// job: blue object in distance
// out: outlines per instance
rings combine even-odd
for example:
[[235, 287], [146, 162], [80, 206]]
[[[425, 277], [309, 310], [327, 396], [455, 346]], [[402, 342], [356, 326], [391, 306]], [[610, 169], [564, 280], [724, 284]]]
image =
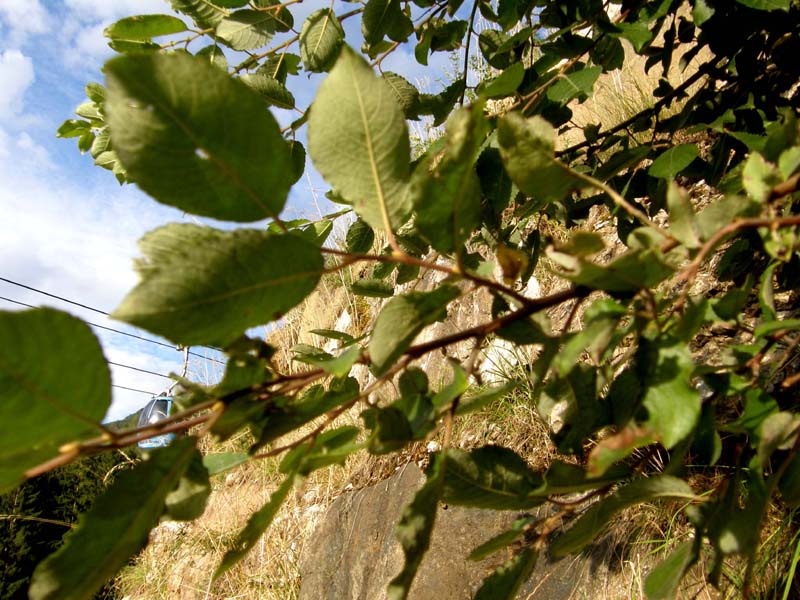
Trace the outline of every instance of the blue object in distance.
[[[168, 396], [158, 396], [153, 398], [144, 408], [139, 418], [138, 427], [142, 427], [156, 423], [169, 417], [172, 408], [173, 398]], [[139, 448], [148, 449], [163, 447], [168, 446], [175, 436], [172, 432], [143, 440], [138, 443]]]

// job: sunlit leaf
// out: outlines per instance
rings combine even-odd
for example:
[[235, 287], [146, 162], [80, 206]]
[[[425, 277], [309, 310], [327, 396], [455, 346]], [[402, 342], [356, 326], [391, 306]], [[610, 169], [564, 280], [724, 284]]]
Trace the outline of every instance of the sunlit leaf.
[[458, 505], [505, 510], [525, 510], [540, 504], [545, 500], [534, 494], [544, 482], [541, 475], [531, 470], [520, 456], [508, 449], [497, 446], [485, 446], [468, 452], [454, 449], [448, 451], [448, 467], [445, 478], [443, 498], [446, 502]]
[[538, 558], [538, 551], [533, 548], [524, 548], [512, 558], [486, 578], [474, 597], [474, 600], [513, 600], [521, 586], [528, 578], [532, 572]]
[[235, 50], [249, 50], [265, 46], [272, 37], [275, 30], [275, 21], [270, 11], [257, 11], [246, 9], [237, 11], [227, 16], [217, 25], [216, 34], [218, 38]]
[[555, 539], [549, 549], [555, 558], [578, 552], [591, 542], [600, 533], [615, 514], [627, 507], [657, 498], [694, 499], [694, 494], [690, 486], [682, 480], [671, 476], [662, 475], [654, 477], [639, 479], [618, 490], [612, 495], [591, 506], [565, 533]]
[[275, 320], [303, 299], [314, 289], [323, 269], [323, 260], [318, 248], [293, 235], [276, 235], [257, 230], [244, 229], [225, 231], [188, 224], [169, 224], [146, 234], [139, 244], [145, 259], [136, 262], [141, 281], [126, 297], [114, 313], [117, 318], [186, 345], [207, 344], [225, 344], [243, 333], [247, 328]]
[[677, 146], [671, 147], [656, 158], [650, 166], [648, 170], [649, 175], [659, 178], [668, 179], [672, 179], [689, 165], [699, 154], [698, 147], [694, 144], [684, 144]]
[[99, 343], [89, 327], [77, 318], [49, 308], [18, 312], [0, 312], [0, 442], [0, 494], [22, 482], [25, 471], [56, 456], [62, 444], [100, 433], [98, 425], [111, 404], [111, 384], [109, 370]]
[[677, 591], [682, 578], [688, 568], [697, 557], [694, 549], [696, 545], [694, 541], [690, 540], [682, 543], [663, 561], [656, 566], [648, 575], [645, 581], [645, 590], [648, 600], [668, 600], [676, 597]]
[[447, 304], [459, 295], [459, 290], [452, 286], [444, 285], [431, 292], [412, 292], [403, 296], [395, 297], [386, 304], [378, 315], [369, 344], [370, 357], [376, 373], [383, 373], [402, 355], [424, 327], [444, 318]]
[[313, 72], [326, 72], [334, 65], [344, 43], [344, 31], [334, 12], [330, 9], [320, 9], [311, 14], [304, 23], [300, 35], [300, 46], [301, 58], [306, 69]]
[[535, 198], [547, 201], [562, 199], [566, 194], [582, 185], [580, 181], [570, 172], [569, 168], [554, 157], [555, 131], [549, 123], [537, 116], [527, 119], [516, 113], [510, 113], [501, 118], [498, 123], [498, 138], [501, 154], [506, 168], [514, 183], [525, 193]]
[[170, 15], [156, 14], [148, 14], [123, 18], [106, 28], [103, 33], [107, 38], [126, 40], [149, 40], [154, 37], [178, 33], [186, 30], [186, 25], [178, 18]]
[[386, 82], [376, 76], [365, 61], [347, 46], [329, 75], [319, 88], [309, 119], [309, 153], [315, 165], [325, 179], [345, 197], [353, 200], [355, 212], [376, 230], [396, 229], [405, 222], [411, 208], [408, 193], [410, 147], [404, 117], [393, 92]]
[[235, 221], [253, 221], [277, 215], [283, 207], [291, 182], [289, 152], [276, 123], [257, 94], [205, 60], [184, 54], [119, 57], [109, 61], [105, 68], [108, 80], [108, 118], [114, 148], [122, 164], [140, 187], [159, 201], [199, 215]]
[[474, 163], [486, 132], [486, 128], [479, 108], [471, 107], [455, 112], [448, 121], [445, 148], [442, 155], [431, 156], [417, 167], [413, 175], [411, 193], [416, 214], [415, 224], [418, 231], [440, 252], [449, 252], [459, 249], [480, 220], [480, 184], [474, 169]]

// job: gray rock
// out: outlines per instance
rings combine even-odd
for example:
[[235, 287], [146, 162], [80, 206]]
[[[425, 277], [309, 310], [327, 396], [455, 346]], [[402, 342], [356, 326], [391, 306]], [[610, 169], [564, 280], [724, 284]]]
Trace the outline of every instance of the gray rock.
[[[341, 496], [333, 503], [305, 548], [300, 560], [301, 576], [300, 600], [384, 600], [388, 583], [403, 567], [403, 553], [394, 536], [394, 527], [405, 505], [409, 503], [425, 477], [413, 463], [404, 467], [394, 476], [376, 485]], [[497, 511], [439, 506], [430, 548], [421, 565], [409, 595], [410, 600], [467, 600], [472, 598], [486, 576], [511, 557], [509, 551], [501, 551], [480, 562], [467, 561], [466, 557], [472, 549], [509, 527], [519, 515], [512, 511]], [[590, 559], [566, 559], [552, 563], [542, 556], [534, 572], [519, 594], [518, 598], [566, 599], [572, 597], [606, 597], [608, 582], [590, 567]]]

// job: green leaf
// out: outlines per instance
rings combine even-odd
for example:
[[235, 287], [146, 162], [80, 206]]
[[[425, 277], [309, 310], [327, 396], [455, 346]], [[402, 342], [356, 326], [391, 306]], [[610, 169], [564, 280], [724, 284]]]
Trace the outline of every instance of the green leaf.
[[172, 34], [179, 33], [187, 29], [183, 21], [174, 16], [159, 14], [150, 14], [127, 17], [115, 22], [104, 30], [104, 36], [115, 40], [136, 40], [145, 41], [155, 37]]
[[771, 414], [764, 419], [759, 428], [759, 436], [757, 454], [762, 467], [766, 467], [773, 452], [779, 449], [788, 450], [792, 447], [800, 429], [800, 416], [788, 412], [782, 411]]
[[275, 29], [275, 21], [270, 11], [257, 11], [247, 9], [237, 11], [226, 17], [216, 26], [216, 37], [235, 50], [251, 50], [265, 46], [273, 36]]
[[47, 308], [18, 312], [0, 312], [0, 430], [0, 493], [10, 490], [23, 480], [25, 471], [56, 456], [62, 444], [101, 433], [98, 427], [111, 403], [111, 382], [108, 367], [99, 344], [89, 327], [77, 318], [52, 309]]
[[394, 294], [394, 289], [391, 283], [377, 279], [364, 278], [354, 281], [350, 286], [350, 290], [355, 294], [361, 296], [383, 298], [392, 297]]
[[231, 546], [227, 551], [214, 574], [214, 579], [218, 578], [247, 555], [272, 522], [278, 510], [292, 488], [295, 476], [292, 472], [284, 480], [277, 490], [272, 493], [268, 502], [260, 509], [251, 515], [246, 525], [239, 533]]
[[629, 426], [610, 436], [603, 438], [593, 447], [588, 456], [587, 471], [592, 476], [602, 476], [615, 463], [629, 456], [636, 449], [651, 445], [657, 441], [656, 436], [648, 429], [644, 429], [633, 426]]
[[694, 493], [686, 482], [678, 478], [666, 475], [661, 475], [655, 477], [639, 479], [618, 490], [612, 495], [591, 506], [570, 528], [567, 532], [558, 537], [550, 546], [551, 556], [558, 557], [579, 552], [595, 539], [615, 514], [627, 507], [657, 498], [694, 499]]
[[446, 253], [462, 249], [465, 241], [480, 221], [480, 184], [474, 169], [474, 164], [487, 130], [482, 115], [482, 107], [478, 105], [455, 112], [447, 122], [444, 153], [430, 156], [417, 167], [412, 178], [411, 193], [416, 214], [415, 227], [436, 250]]
[[438, 126], [447, 119], [464, 91], [466, 86], [466, 80], [462, 78], [452, 83], [437, 95], [423, 94], [419, 95], [419, 107], [418, 111], [420, 115], [424, 115], [431, 114], [434, 118], [433, 126]]
[[573, 175], [567, 166], [555, 159], [554, 155], [555, 139], [555, 131], [551, 125], [539, 116], [526, 119], [517, 113], [510, 113], [501, 118], [498, 123], [498, 138], [501, 154], [507, 171], [513, 181], [523, 193], [542, 201], [560, 200], [571, 191], [582, 186], [582, 182]]
[[658, 354], [651, 371], [647, 376], [647, 387], [642, 404], [648, 411], [647, 427], [657, 434], [665, 447], [670, 449], [689, 435], [697, 424], [701, 410], [701, 396], [691, 382], [695, 364], [689, 349], [683, 342], [674, 345], [662, 346], [652, 349]]
[[698, 27], [701, 26], [713, 16], [715, 9], [710, 6], [706, 0], [697, 0], [692, 11], [692, 20]]
[[345, 344], [349, 344], [355, 342], [355, 338], [351, 335], [347, 333], [334, 330], [326, 329], [314, 329], [309, 332], [323, 337], [338, 340]]
[[332, 71], [321, 85], [313, 104], [309, 121], [309, 153], [315, 165], [324, 178], [346, 198], [353, 200], [355, 212], [376, 230], [396, 229], [405, 222], [411, 208], [408, 193], [410, 147], [404, 116], [389, 85], [375, 75], [367, 63], [349, 47], [345, 47]]
[[602, 72], [602, 67], [596, 66], [565, 74], [554, 84], [548, 89], [546, 95], [552, 101], [564, 105], [576, 98], [584, 99], [589, 97], [592, 93], [594, 84]]
[[171, 0], [171, 4], [174, 10], [190, 16], [197, 25], [203, 29], [214, 29], [229, 13], [229, 11], [207, 0]]
[[303, 361], [320, 367], [325, 371], [337, 377], [342, 377], [347, 375], [353, 365], [361, 355], [361, 350], [358, 346], [353, 345], [336, 357], [317, 358], [312, 356]]
[[378, 455], [394, 452], [406, 446], [415, 436], [408, 418], [402, 409], [391, 405], [383, 408], [370, 408], [364, 411], [360, 415], [364, 422], [366, 428], [372, 430], [368, 443], [368, 452]]
[[169, 55], [128, 56], [112, 59], [105, 66], [109, 89], [107, 106], [113, 146], [121, 162], [137, 185], [160, 202], [203, 216], [232, 221], [255, 221], [270, 216], [275, 217], [283, 208], [291, 182], [291, 164], [286, 144], [282, 138], [276, 121], [264, 108], [262, 99], [244, 84], [236, 81], [204, 59], [178, 53]]
[[502, 398], [513, 390], [519, 385], [519, 381], [509, 381], [507, 383], [485, 389], [478, 393], [461, 399], [456, 410], [456, 416], [462, 416], [481, 409]]
[[79, 137], [85, 134], [89, 130], [91, 126], [89, 122], [83, 120], [73, 119], [65, 120], [56, 132], [57, 137], [66, 138]]
[[584, 326], [582, 330], [567, 340], [558, 356], [553, 360], [553, 367], [561, 377], [565, 377], [575, 364], [583, 352], [587, 352], [595, 363], [601, 363], [600, 359], [611, 341], [620, 321], [627, 313], [627, 308], [609, 299], [602, 299], [594, 302], [584, 315]]
[[435, 408], [440, 409], [448, 405], [461, 396], [469, 387], [469, 382], [467, 372], [457, 361], [449, 360], [453, 373], [453, 378], [451, 382], [434, 395], [431, 401]]
[[185, 345], [226, 344], [251, 327], [277, 319], [307, 296], [315, 287], [324, 267], [320, 250], [295, 235], [276, 235], [261, 231], [245, 229], [223, 231], [191, 224], [170, 224], [146, 234], [139, 243], [144, 258], [135, 265], [142, 281], [126, 297], [114, 313], [114, 317]]
[[536, 519], [532, 516], [525, 516], [515, 520], [510, 530], [500, 533], [472, 550], [467, 559], [474, 561], [479, 561], [508, 546], [524, 535], [528, 525], [535, 523]]
[[693, 161], [699, 156], [698, 147], [694, 144], [684, 144], [670, 148], [657, 157], [650, 166], [648, 170], [648, 174], [653, 177], [664, 179], [672, 179], [689, 165]]
[[641, 21], [633, 23], [616, 23], [615, 26], [621, 33], [615, 34], [629, 41], [637, 53], [641, 52], [644, 47], [653, 39], [653, 33], [649, 28], [646, 23]]
[[779, 157], [778, 166], [781, 174], [785, 180], [792, 176], [800, 167], [800, 146], [794, 146], [783, 151]]
[[742, 180], [744, 188], [756, 201], [763, 203], [768, 199], [773, 187], [782, 181], [781, 174], [774, 164], [770, 163], [760, 154], [756, 152], [752, 152], [746, 161], [742, 173]]
[[233, 468], [250, 460], [250, 456], [246, 453], [238, 452], [224, 452], [220, 453], [208, 454], [203, 457], [203, 463], [207, 470], [209, 475], [212, 476], [224, 472]]
[[362, 219], [357, 219], [350, 227], [346, 235], [346, 247], [348, 252], [357, 254], [366, 253], [370, 251], [374, 242], [375, 237], [373, 229]]
[[270, 105], [285, 109], [293, 109], [295, 105], [295, 99], [291, 92], [281, 83], [277, 80], [259, 73], [253, 73], [242, 76], [241, 80], [250, 87], [261, 95], [267, 102]]
[[520, 551], [512, 558], [486, 578], [476, 594], [473, 600], [513, 600], [516, 596], [519, 589], [532, 573], [538, 558], [538, 550], [529, 547]]
[[354, 442], [361, 431], [358, 427], [350, 426], [344, 426], [339, 428], [325, 432], [318, 436], [314, 440], [296, 447], [285, 456], [280, 465], [280, 471], [284, 473], [295, 471], [302, 476], [306, 476], [316, 470], [336, 464], [342, 464], [355, 451], [363, 446]]
[[268, 407], [251, 427], [257, 440], [250, 448], [251, 453], [283, 435], [299, 428], [314, 419], [333, 409], [357, 399], [359, 392], [358, 382], [354, 379], [349, 377], [332, 381], [328, 391], [319, 385], [310, 387], [301, 398], [290, 401], [282, 399], [272, 407]]
[[487, 98], [492, 98], [505, 97], [514, 94], [522, 82], [525, 70], [524, 65], [520, 62], [515, 62], [495, 78], [487, 82], [482, 88], [478, 90], [480, 96]]
[[426, 482], [417, 492], [411, 503], [405, 507], [395, 530], [397, 538], [403, 549], [405, 559], [403, 569], [389, 584], [387, 591], [387, 600], [405, 600], [422, 559], [430, 544], [431, 533], [434, 525], [438, 503], [442, 492], [443, 479], [449, 466], [448, 456], [437, 453], [431, 456], [431, 461], [426, 472]]
[[275, 27], [278, 32], [286, 32], [291, 31], [294, 25], [294, 19], [286, 4], [282, 5], [280, 0], [253, 0], [253, 5], [258, 8], [281, 7], [276, 10], [265, 11], [272, 15], [275, 22]]
[[296, 183], [302, 176], [305, 171], [306, 155], [306, 151], [302, 143], [296, 140], [290, 140], [288, 143], [289, 152], [293, 168], [292, 169], [292, 177], [293, 183]]
[[558, 274], [578, 284], [593, 288], [611, 292], [630, 292], [657, 285], [674, 271], [657, 249], [651, 250], [632, 249], [605, 265], [595, 264], [581, 257], [576, 257], [547, 249], [547, 256], [558, 268]]
[[393, 40], [401, 42], [406, 40], [414, 29], [413, 25], [402, 9], [399, 0], [368, 0], [364, 10], [361, 27], [365, 42], [371, 47], [383, 40], [387, 33]]
[[695, 214], [691, 203], [685, 190], [672, 181], [670, 181], [667, 193], [667, 203], [670, 228], [670, 233], [684, 245], [688, 248], [697, 248], [701, 246], [700, 233], [695, 222]]
[[694, 539], [682, 543], [663, 561], [656, 566], [648, 575], [645, 581], [645, 590], [648, 600], [668, 600], [675, 598], [680, 582], [689, 566], [697, 559]]
[[787, 12], [789, 11], [791, 4], [791, 0], [737, 0], [740, 4], [754, 9], [767, 11], [780, 10]]
[[159, 44], [149, 41], [141, 41], [119, 40], [111, 40], [108, 45], [116, 52], [122, 54], [136, 55], [145, 54], [151, 54], [159, 51], [160, 47]]
[[218, 45], [208, 45], [196, 52], [195, 56], [203, 58], [207, 60], [213, 65], [222, 70], [227, 72], [228, 63], [222, 50]]
[[345, 34], [343, 29], [332, 9], [320, 9], [311, 14], [304, 23], [300, 35], [300, 49], [302, 61], [306, 69], [313, 72], [325, 72], [331, 69], [338, 57], [343, 46]]
[[369, 351], [374, 370], [379, 375], [385, 372], [407, 349], [419, 333], [427, 326], [446, 317], [446, 305], [460, 294], [458, 288], [448, 285], [442, 285], [431, 292], [412, 292], [403, 296], [395, 297], [386, 304], [378, 315], [369, 344]]
[[211, 489], [208, 471], [205, 466], [203, 457], [198, 453], [194, 453], [188, 465], [180, 479], [176, 488], [168, 494], [165, 500], [166, 517], [173, 520], [184, 521], [189, 521], [199, 518], [204, 512]]
[[525, 510], [541, 504], [545, 499], [536, 495], [536, 491], [542, 486], [543, 482], [541, 475], [531, 470], [521, 457], [509, 449], [497, 446], [489, 445], [468, 452], [456, 449], [448, 450], [448, 467], [444, 483], [443, 500], [454, 505], [503, 510]]
[[382, 77], [393, 91], [407, 119], [417, 119], [419, 110], [420, 94], [416, 87], [401, 76], [392, 72], [383, 72]]
[[736, 217], [757, 214], [760, 209], [759, 204], [751, 199], [744, 196], [727, 196], [706, 206], [696, 217], [697, 226], [703, 241], [710, 239], [717, 231]]
[[132, 469], [118, 475], [114, 484], [96, 500], [90, 511], [81, 516], [77, 526], [67, 535], [61, 548], [39, 565], [34, 573], [29, 593], [31, 600], [76, 600], [93, 598], [95, 592], [135, 555], [147, 542], [149, 533], [163, 513], [167, 496], [175, 488], [191, 461], [197, 457], [196, 438], [190, 437], [174, 441], [170, 446], [153, 451], [149, 458]]

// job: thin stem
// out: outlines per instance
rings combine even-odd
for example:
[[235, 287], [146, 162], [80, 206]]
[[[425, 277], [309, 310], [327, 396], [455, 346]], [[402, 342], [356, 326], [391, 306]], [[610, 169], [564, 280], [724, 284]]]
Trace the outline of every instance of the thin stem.
[[461, 93], [459, 104], [463, 107], [466, 91], [466, 83], [468, 74], [470, 50], [471, 40], [474, 33], [474, 22], [479, 4], [479, 0], [474, 0], [468, 23], [467, 36], [465, 45], [464, 68], [463, 66], [465, 86]]
[[654, 223], [650, 219], [646, 214], [631, 204], [620, 194], [610, 186], [599, 180], [584, 173], [578, 171], [570, 170], [570, 173], [575, 177], [594, 187], [608, 195], [616, 205], [623, 209], [631, 215], [639, 220], [645, 225], [656, 230], [667, 239], [671, 239], [672, 236]]

